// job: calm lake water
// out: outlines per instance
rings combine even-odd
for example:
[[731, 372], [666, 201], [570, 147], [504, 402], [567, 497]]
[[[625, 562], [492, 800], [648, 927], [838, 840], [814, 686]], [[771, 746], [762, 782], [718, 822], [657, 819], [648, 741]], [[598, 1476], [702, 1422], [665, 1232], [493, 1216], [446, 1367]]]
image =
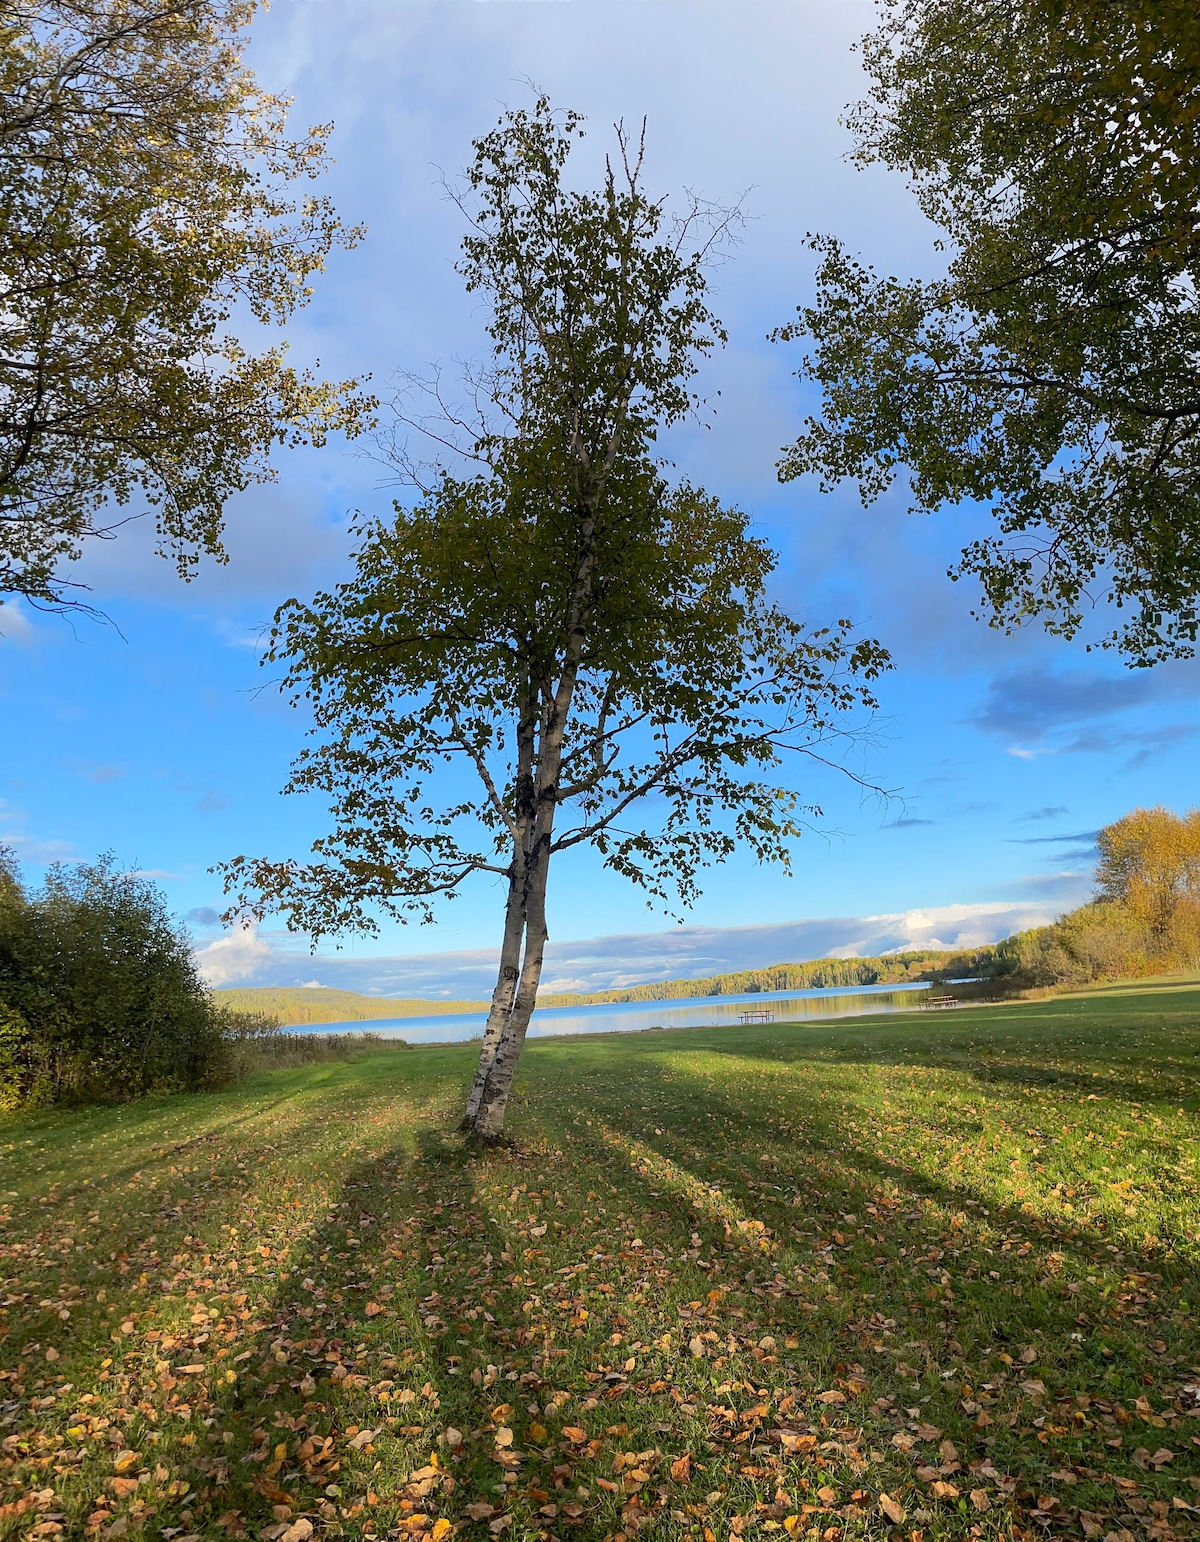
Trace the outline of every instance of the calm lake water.
[[[913, 993], [929, 988], [925, 983], [905, 985], [862, 986], [692, 998], [657, 1002], [636, 1002], [535, 1010], [528, 1034], [535, 1037], [693, 1027], [737, 1026], [743, 1012], [757, 1010], [773, 1012], [775, 1022], [813, 1022], [851, 1016], [888, 1013], [914, 1006]], [[475, 1012], [296, 1026], [292, 1032], [360, 1032], [366, 1030], [419, 1043], [465, 1041], [483, 1032], [487, 1014]]]

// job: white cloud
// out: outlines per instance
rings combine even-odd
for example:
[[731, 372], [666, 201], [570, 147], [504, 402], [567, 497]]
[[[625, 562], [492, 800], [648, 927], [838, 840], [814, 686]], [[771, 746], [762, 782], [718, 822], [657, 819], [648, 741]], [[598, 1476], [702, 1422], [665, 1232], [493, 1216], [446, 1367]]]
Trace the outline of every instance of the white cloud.
[[36, 631], [26, 606], [18, 599], [0, 600], [0, 643], [7, 642], [19, 644], [28, 644], [34, 642]]
[[272, 940], [261, 935], [256, 924], [248, 923], [237, 928], [196, 951], [195, 957], [203, 979], [212, 988], [254, 980], [263, 967], [278, 960], [279, 954]]

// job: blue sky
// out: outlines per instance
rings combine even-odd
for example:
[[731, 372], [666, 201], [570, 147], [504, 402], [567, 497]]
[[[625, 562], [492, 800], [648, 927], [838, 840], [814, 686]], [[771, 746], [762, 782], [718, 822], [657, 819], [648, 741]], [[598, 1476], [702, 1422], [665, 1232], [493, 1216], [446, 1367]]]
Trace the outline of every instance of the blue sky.
[[[483, 317], [452, 271], [462, 227], [438, 180], [466, 164], [470, 140], [535, 83], [590, 120], [580, 175], [599, 164], [615, 119], [649, 119], [649, 186], [732, 201], [745, 192], [749, 221], [740, 247], [716, 276], [715, 307], [730, 329], [730, 346], [706, 367], [706, 388], [721, 394], [711, 428], [680, 429], [667, 448], [680, 471], [746, 510], [780, 554], [777, 597], [813, 624], [846, 614], [892, 649], [897, 670], [883, 682], [881, 720], [858, 768], [896, 795], [883, 804], [834, 776], [799, 784], [825, 811], [822, 832], [800, 842], [792, 878], [738, 860], [710, 874], [702, 900], [681, 930], [582, 853], [562, 862], [553, 878], [548, 986], [580, 987], [889, 946], [983, 941], [1046, 919], [1087, 896], [1095, 829], [1139, 802], [1195, 802], [1198, 668], [1187, 663], [1131, 673], [1110, 657], [1030, 631], [1008, 639], [969, 619], [970, 591], [943, 576], [955, 553], [987, 519], [960, 509], [930, 520], [908, 518], [900, 492], [864, 512], [851, 488], [823, 498], [811, 484], [777, 485], [773, 465], [813, 399], [793, 375], [799, 349], [765, 340], [812, 291], [805, 231], [831, 229], [885, 270], [902, 274], [934, 271], [933, 241], [900, 179], [850, 167], [839, 111], [862, 90], [853, 44], [873, 13], [857, 0], [409, 3], [405, 0], [285, 0], [256, 21], [252, 58], [265, 85], [294, 95], [296, 122], [336, 120], [329, 189], [345, 219], [369, 226], [363, 246], [333, 259], [311, 305], [288, 329], [294, 356], [335, 375], [368, 372], [383, 392], [396, 372], [480, 353]], [[387, 506], [378, 466], [350, 447], [282, 454], [278, 480], [229, 506], [229, 561], [185, 587], [151, 553], [143, 521], [88, 556], [80, 571], [114, 626], [63, 622], [7, 605], [0, 613], [0, 708], [6, 728], [0, 771], [0, 830], [36, 878], [44, 862], [105, 851], [161, 880], [215, 983], [329, 983], [388, 993], [458, 997], [486, 990], [501, 896], [483, 881], [427, 928], [398, 928], [317, 954], [272, 927], [226, 936], [214, 920], [222, 898], [208, 867], [237, 852], [299, 857], [324, 824], [320, 806], [278, 796], [306, 725], [257, 668], [257, 639], [279, 601], [336, 580], [345, 567], [349, 513]]]

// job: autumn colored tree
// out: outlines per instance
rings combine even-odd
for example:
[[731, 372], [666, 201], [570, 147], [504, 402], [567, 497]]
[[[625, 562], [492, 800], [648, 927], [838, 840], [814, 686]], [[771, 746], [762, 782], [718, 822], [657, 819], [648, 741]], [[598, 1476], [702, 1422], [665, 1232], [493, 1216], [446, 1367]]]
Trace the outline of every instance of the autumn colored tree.
[[278, 612], [269, 658], [284, 665], [286, 686], [311, 707], [322, 742], [299, 758], [290, 787], [328, 795], [338, 822], [307, 863], [237, 858], [224, 869], [239, 912], [282, 911], [291, 927], [316, 935], [374, 926], [377, 913], [429, 915], [432, 902], [482, 873], [501, 881], [506, 895], [497, 981], [464, 1124], [483, 1140], [498, 1138], [538, 989], [548, 933], [547, 886], [553, 856], [587, 843], [616, 871], [661, 900], [693, 898], [702, 868], [741, 847], [785, 864], [805, 810], [792, 782], [779, 777], [784, 757], [836, 758], [846, 711], [872, 702], [866, 683], [887, 663], [878, 644], [850, 639], [847, 622], [809, 632], [782, 612], [766, 593], [774, 559], [741, 515], [685, 481], [670, 486], [653, 451], [657, 434], [693, 410], [695, 362], [723, 336], [706, 303], [705, 261], [724, 220], [691, 203], [675, 220], [643, 188], [640, 147], [618, 132], [617, 154], [596, 191], [572, 191], [565, 168], [582, 120], [541, 100], [478, 140], [462, 203], [471, 221], [460, 267], [468, 289], [490, 303], [491, 362], [470, 381], [482, 421], [458, 420], [464, 471], [435, 471], [418, 505], [360, 524], [356, 572], [343, 586]]
[[89, 539], [111, 535], [134, 500], [155, 508], [160, 548], [186, 575], [202, 552], [221, 558], [222, 510], [230, 495], [270, 475], [267, 455], [274, 444], [321, 440], [334, 427], [355, 431], [367, 410], [352, 381], [334, 387], [288, 365], [282, 345], [255, 351], [245, 343], [249, 322], [280, 324], [309, 297], [311, 280], [334, 245], [353, 245], [360, 232], [343, 228], [327, 199], [291, 189], [318, 176], [325, 165], [329, 124], [289, 139], [285, 100], [264, 91], [240, 57], [254, 0], [15, 0], [0, 15], [0, 589], [54, 607], [78, 589], [63, 572]]
[[1098, 833], [1099, 860], [1096, 875], [1100, 898], [1120, 904], [1138, 925], [1145, 927], [1158, 951], [1167, 952], [1181, 920], [1189, 921], [1200, 912], [1200, 809], [1193, 809], [1181, 817], [1161, 805], [1135, 809]]
[[812, 238], [819, 260], [816, 301], [778, 335], [810, 342], [803, 371], [823, 388], [824, 404], [780, 465], [784, 480], [813, 472], [826, 486], [850, 478], [870, 503], [904, 470], [915, 512], [984, 504], [994, 515], [994, 530], [967, 545], [953, 575], [978, 579], [992, 624], [1008, 629], [1039, 616], [1051, 631], [1072, 637], [1093, 605], [1108, 601], [1116, 614], [1100, 640], [1141, 664], [1194, 652], [1200, 615], [1200, 11], [1191, 0], [883, 0], [883, 23], [863, 44], [872, 95], [850, 114], [860, 163], [882, 163], [906, 174], [949, 259], [944, 274], [929, 281], [880, 276], [831, 235]]

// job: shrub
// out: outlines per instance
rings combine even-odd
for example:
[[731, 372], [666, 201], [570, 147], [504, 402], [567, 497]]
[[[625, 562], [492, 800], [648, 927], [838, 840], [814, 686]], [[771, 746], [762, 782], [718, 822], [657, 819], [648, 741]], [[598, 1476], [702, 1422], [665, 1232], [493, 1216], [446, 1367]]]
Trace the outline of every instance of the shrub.
[[240, 1013], [222, 1005], [215, 1009], [226, 1050], [226, 1065], [231, 1076], [240, 1077], [255, 1071], [285, 1068], [334, 1060], [345, 1060], [386, 1049], [408, 1049], [407, 1041], [385, 1037], [374, 1031], [323, 1034], [284, 1032], [276, 1019], [261, 1013]]
[[190, 1089], [212, 1084], [227, 1075], [227, 1055], [220, 1022], [196, 970], [187, 934], [170, 918], [160, 891], [142, 878], [115, 871], [109, 856], [93, 864], [51, 867], [42, 889], [26, 896], [9, 853], [0, 858], [0, 1098], [5, 1106], [71, 1100], [124, 1099], [155, 1091]]

